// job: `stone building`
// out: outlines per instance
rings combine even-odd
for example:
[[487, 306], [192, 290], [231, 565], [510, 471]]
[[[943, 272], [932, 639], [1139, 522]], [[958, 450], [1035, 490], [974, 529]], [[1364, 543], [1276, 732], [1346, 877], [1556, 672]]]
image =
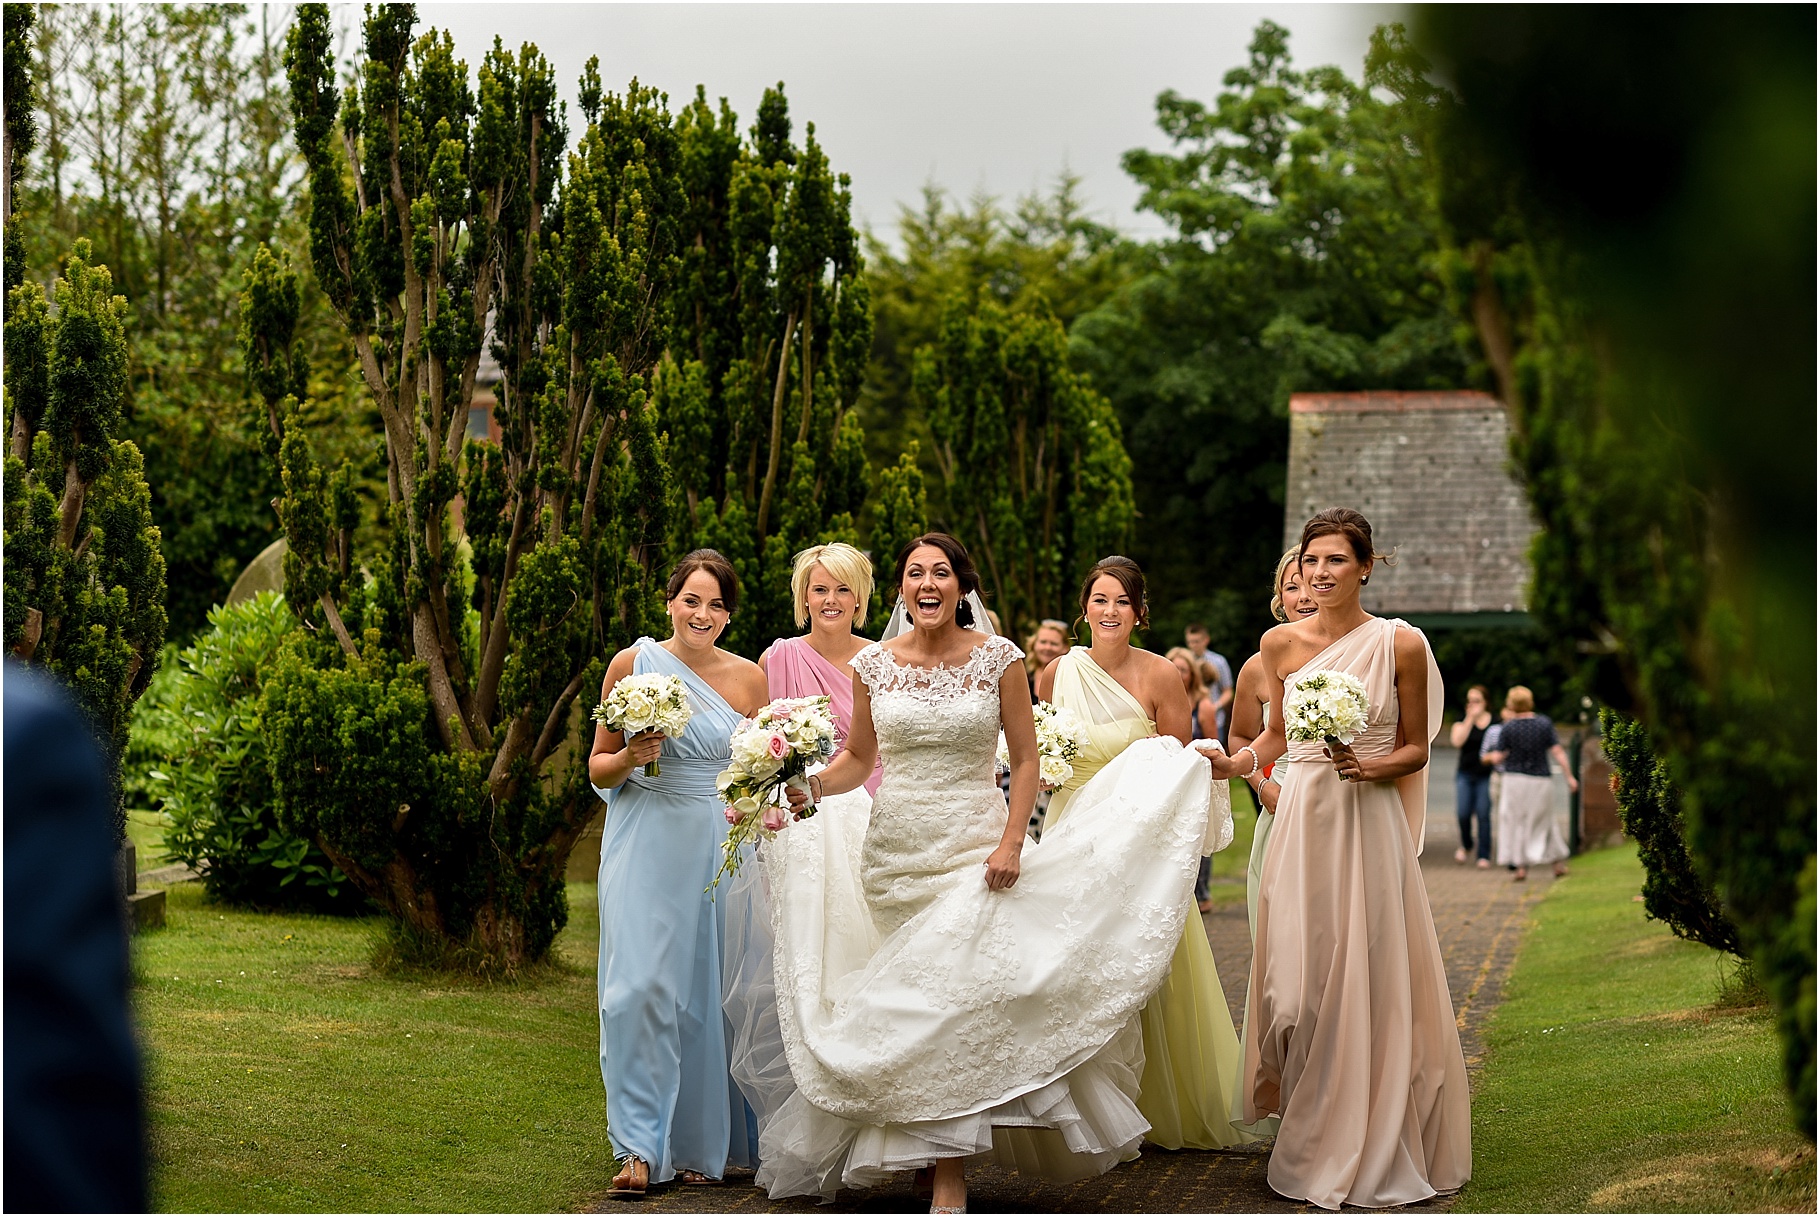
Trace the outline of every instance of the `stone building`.
[[1285, 546], [1294, 544], [1307, 517], [1328, 506], [1351, 506], [1369, 517], [1380, 551], [1396, 553], [1396, 565], [1378, 564], [1362, 596], [1363, 607], [1373, 614], [1404, 617], [1425, 630], [1527, 625], [1528, 547], [1537, 527], [1510, 461], [1510, 423], [1502, 403], [1481, 392], [1370, 392], [1292, 394], [1284, 530]]

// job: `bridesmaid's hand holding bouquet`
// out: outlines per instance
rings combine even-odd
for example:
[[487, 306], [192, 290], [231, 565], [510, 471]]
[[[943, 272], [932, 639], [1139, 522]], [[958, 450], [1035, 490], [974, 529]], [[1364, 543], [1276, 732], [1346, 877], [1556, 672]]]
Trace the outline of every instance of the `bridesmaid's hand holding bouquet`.
[[[629, 743], [633, 736], [649, 732], [672, 738], [681, 736], [693, 715], [684, 684], [679, 676], [648, 673], [626, 676], [615, 684], [604, 701], [595, 707], [591, 715], [594, 721], [622, 734]], [[660, 764], [654, 758], [644, 766], [645, 776], [660, 776]]]
[[[1291, 742], [1321, 741], [1327, 744], [1336, 766], [1349, 761], [1357, 769], [1357, 761], [1346, 746], [1365, 730], [1369, 717], [1369, 699], [1363, 682], [1353, 675], [1338, 671], [1319, 669], [1302, 678], [1284, 697], [1285, 736]], [[1339, 772], [1340, 780], [1350, 780], [1350, 775], [1343, 770]]]

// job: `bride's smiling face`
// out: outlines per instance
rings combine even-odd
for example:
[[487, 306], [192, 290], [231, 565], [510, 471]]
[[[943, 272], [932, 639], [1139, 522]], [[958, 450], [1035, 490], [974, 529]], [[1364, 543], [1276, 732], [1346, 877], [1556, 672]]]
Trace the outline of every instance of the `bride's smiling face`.
[[672, 622], [673, 636], [686, 646], [701, 649], [712, 648], [731, 618], [722, 597], [719, 583], [711, 573], [705, 570], [696, 570], [689, 575], [675, 597], [668, 602], [666, 607]]
[[1118, 579], [1110, 575], [1103, 575], [1095, 580], [1089, 591], [1085, 609], [1085, 617], [1094, 641], [1121, 644], [1128, 643], [1130, 635], [1136, 624], [1137, 614], [1129, 596]]
[[900, 591], [913, 626], [925, 629], [937, 628], [952, 619], [961, 596], [961, 583], [946, 554], [937, 546], [923, 545], [912, 551], [905, 565]]
[[1371, 563], [1360, 561], [1345, 536], [1335, 533], [1317, 537], [1308, 542], [1301, 555], [1300, 564], [1303, 591], [1318, 608], [1335, 608], [1358, 600], [1363, 579], [1370, 574]]

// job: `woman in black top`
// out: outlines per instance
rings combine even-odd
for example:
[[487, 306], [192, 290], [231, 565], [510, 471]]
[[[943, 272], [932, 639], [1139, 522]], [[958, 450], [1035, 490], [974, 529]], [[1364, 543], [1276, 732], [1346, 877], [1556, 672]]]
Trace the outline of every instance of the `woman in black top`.
[[1532, 691], [1516, 685], [1507, 694], [1507, 705], [1513, 716], [1501, 726], [1497, 750], [1483, 752], [1485, 762], [1505, 766], [1498, 813], [1498, 862], [1516, 867], [1514, 880], [1525, 880], [1529, 866], [1552, 862], [1555, 875], [1565, 875], [1568, 850], [1554, 813], [1549, 761], [1551, 756], [1563, 769], [1570, 792], [1579, 788], [1550, 718], [1535, 713]]
[[1490, 766], [1480, 758], [1481, 744], [1493, 719], [1487, 707], [1488, 695], [1484, 686], [1474, 685], [1467, 692], [1464, 715], [1451, 727], [1450, 740], [1459, 751], [1456, 775], [1456, 808], [1461, 844], [1455, 851], [1456, 862], [1465, 863], [1474, 849], [1476, 824], [1477, 866], [1484, 870], [1491, 866], [1491, 833]]

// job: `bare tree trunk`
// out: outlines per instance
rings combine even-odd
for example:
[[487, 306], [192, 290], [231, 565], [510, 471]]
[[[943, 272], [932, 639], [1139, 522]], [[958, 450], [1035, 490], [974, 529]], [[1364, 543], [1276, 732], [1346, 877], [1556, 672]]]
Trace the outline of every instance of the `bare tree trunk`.
[[769, 441], [770, 447], [757, 518], [756, 536], [762, 540], [766, 535], [769, 509], [773, 495], [781, 458], [781, 438], [782, 416], [789, 364], [789, 347], [797, 321], [796, 313], [791, 312], [787, 317], [779, 361], [779, 366], [773, 398]]

